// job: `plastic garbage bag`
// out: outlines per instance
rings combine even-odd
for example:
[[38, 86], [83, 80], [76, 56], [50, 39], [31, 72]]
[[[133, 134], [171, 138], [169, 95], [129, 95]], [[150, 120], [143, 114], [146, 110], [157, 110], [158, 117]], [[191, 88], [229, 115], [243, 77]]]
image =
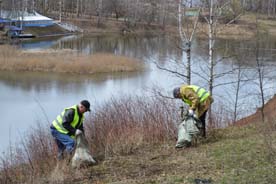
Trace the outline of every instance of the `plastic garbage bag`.
[[93, 158], [90, 152], [88, 147], [88, 143], [83, 133], [82, 133], [76, 136], [76, 148], [74, 154], [72, 158], [72, 166], [73, 168], [77, 168], [83, 166], [88, 166], [96, 164], [96, 162]]
[[191, 116], [185, 116], [184, 119], [180, 125], [179, 124], [178, 131], [178, 138], [176, 146], [179, 146], [185, 144], [185, 142], [192, 142], [192, 138], [200, 133], [200, 131], [198, 127], [201, 125], [198, 120]]

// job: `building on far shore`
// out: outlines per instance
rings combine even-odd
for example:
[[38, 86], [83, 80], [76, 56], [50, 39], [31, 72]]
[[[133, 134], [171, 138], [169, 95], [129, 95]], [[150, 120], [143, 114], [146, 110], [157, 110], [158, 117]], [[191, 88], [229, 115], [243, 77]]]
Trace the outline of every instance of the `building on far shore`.
[[54, 20], [45, 16], [42, 15], [34, 11], [33, 12], [19, 11], [10, 11], [2, 10], [0, 20], [5, 20], [5, 23], [3, 24], [10, 25], [20, 27], [45, 27], [54, 25]]
[[3, 30], [5, 26], [9, 21], [1, 18], [0, 16], [0, 30]]

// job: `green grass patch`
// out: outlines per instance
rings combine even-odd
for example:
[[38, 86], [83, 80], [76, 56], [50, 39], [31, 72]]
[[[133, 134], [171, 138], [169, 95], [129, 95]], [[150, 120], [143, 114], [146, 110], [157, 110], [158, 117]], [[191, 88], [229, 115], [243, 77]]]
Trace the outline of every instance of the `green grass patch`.
[[249, 131], [253, 131], [249, 128], [240, 128], [240, 130], [236, 129], [236, 133], [232, 134], [233, 137], [224, 140], [217, 143], [213, 145], [213, 147], [210, 151], [210, 157], [216, 165], [217, 169], [221, 170], [223, 174], [222, 178], [217, 183], [272, 183], [269, 181], [276, 181], [275, 163], [270, 159], [268, 147], [264, 145], [264, 137], [260, 133], [256, 132], [246, 137], [240, 136], [240, 133], [246, 130]]

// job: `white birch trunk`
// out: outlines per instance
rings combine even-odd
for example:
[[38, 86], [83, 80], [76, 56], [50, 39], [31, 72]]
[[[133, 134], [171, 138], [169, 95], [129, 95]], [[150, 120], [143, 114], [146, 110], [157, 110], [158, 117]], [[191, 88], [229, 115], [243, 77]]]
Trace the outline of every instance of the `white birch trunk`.
[[213, 5], [213, 0], [210, 0], [210, 14], [208, 27], [209, 29], [209, 67], [210, 71], [209, 76], [209, 91], [212, 96], [213, 88], [214, 70], [214, 38], [214, 28]]
[[[213, 94], [213, 90], [214, 72], [214, 41], [215, 43], [214, 36], [214, 24], [213, 7], [213, 0], [210, 0], [209, 20], [208, 24], [209, 32], [209, 67], [209, 90], [211, 97]], [[211, 127], [213, 127], [212, 118], [212, 109], [210, 106], [209, 111], [209, 122]]]
[[59, 3], [59, 22], [63, 21], [62, 20], [62, 0], [60, 0]]
[[187, 84], [191, 84], [191, 41], [187, 39], [187, 37], [185, 33], [182, 28], [182, 17], [183, 19], [182, 10], [182, 0], [179, 0], [178, 5], [178, 25], [179, 33], [181, 41], [181, 49], [183, 50], [184, 46], [185, 48], [186, 56], [187, 60], [186, 69], [186, 80]]

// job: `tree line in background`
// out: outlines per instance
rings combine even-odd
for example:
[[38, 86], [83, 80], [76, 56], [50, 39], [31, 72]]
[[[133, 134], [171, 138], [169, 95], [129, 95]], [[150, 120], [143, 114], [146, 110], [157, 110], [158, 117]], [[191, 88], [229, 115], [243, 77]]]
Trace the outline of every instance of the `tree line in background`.
[[[167, 25], [177, 24], [176, 20], [178, 4], [179, 1], [173, 0], [2, 0], [1, 7], [2, 9], [13, 10], [25, 10], [30, 12], [34, 10], [57, 19], [60, 13], [63, 17], [76, 18], [88, 18], [93, 16], [100, 17], [99, 21], [104, 21], [104, 18], [112, 18], [121, 19], [128, 22], [130, 24], [136, 25], [136, 23], [157, 24], [163, 27]], [[269, 0], [265, 1], [259, 0], [215, 0], [213, 3], [217, 4], [217, 6], [222, 7], [227, 5], [227, 10], [224, 10], [225, 17], [230, 16], [229, 19], [230, 19], [243, 11], [261, 12], [266, 14], [271, 17], [275, 17], [276, 13], [276, 0]], [[203, 8], [210, 8], [210, 0], [183, 0], [182, 4], [190, 8], [202, 7]]]

